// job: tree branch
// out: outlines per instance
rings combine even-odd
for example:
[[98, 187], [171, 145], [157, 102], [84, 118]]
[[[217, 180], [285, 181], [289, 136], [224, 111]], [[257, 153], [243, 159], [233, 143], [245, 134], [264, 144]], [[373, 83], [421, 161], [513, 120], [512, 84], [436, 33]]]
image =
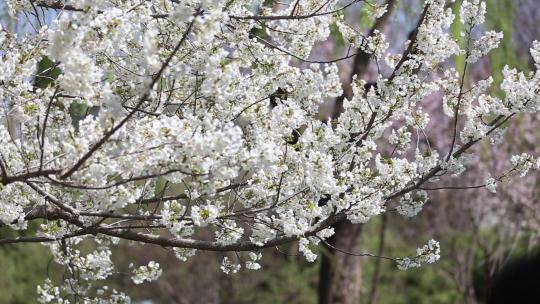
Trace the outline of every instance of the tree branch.
[[199, 10], [198, 10], [178, 43], [168, 58], [162, 65], [159, 71], [152, 79], [147, 92], [141, 97], [133, 110], [123, 119], [100, 139], [97, 143], [92, 146], [88, 152], [84, 155], [68, 170], [60, 176], [60, 179], [65, 179], [69, 177], [79, 169], [101, 146], [107, 142], [110, 137], [126, 124], [128, 120], [130, 120], [145, 101], [147, 101], [154, 86], [161, 77], [173, 58], [179, 50], [182, 45], [186, 40], [193, 27], [198, 15], [203, 13]]

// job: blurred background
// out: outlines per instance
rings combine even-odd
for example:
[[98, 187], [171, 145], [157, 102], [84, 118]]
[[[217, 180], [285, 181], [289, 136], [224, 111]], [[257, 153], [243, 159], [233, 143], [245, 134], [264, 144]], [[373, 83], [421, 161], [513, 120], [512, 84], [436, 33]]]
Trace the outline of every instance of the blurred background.
[[[511, 258], [537, 252], [540, 227], [540, 174], [530, 174], [525, 178], [512, 180], [499, 186], [496, 195], [484, 190], [441, 190], [430, 193], [430, 200], [418, 216], [406, 219], [391, 211], [362, 226], [343, 224], [337, 227], [333, 242], [338, 248], [352, 252], [365, 252], [392, 257], [409, 256], [415, 248], [433, 238], [441, 242], [441, 259], [433, 265], [406, 271], [397, 270], [394, 264], [380, 259], [350, 256], [324, 247], [319, 248], [319, 257], [315, 263], [308, 263], [298, 252], [296, 244], [265, 250], [260, 271], [241, 270], [238, 274], [226, 275], [219, 270], [223, 254], [201, 252], [186, 262], [180, 262], [170, 249], [146, 246], [123, 246], [115, 250], [114, 258], [124, 270], [131, 261], [138, 265], [153, 259], [161, 264], [164, 272], [156, 282], [135, 286], [127, 275], [118, 272], [108, 283], [113, 287], [130, 294], [137, 303], [359, 303], [367, 304], [380, 303], [400, 304], [409, 303], [482, 303], [495, 272]], [[533, 40], [540, 40], [540, 6], [538, 0], [487, 0], [488, 16], [485, 28], [504, 32], [504, 38], [499, 48], [468, 70], [466, 81], [470, 85], [493, 74], [496, 86], [501, 80], [501, 68], [506, 65], [528, 72], [533, 68], [529, 50]], [[0, 303], [34, 303], [36, 296], [36, 286], [46, 278], [61, 280], [63, 270], [56, 268], [46, 248], [36, 244], [19, 244], [0, 246]], [[485, 143], [476, 148], [476, 157], [470, 169], [458, 181], [446, 180], [445, 185], [482, 184], [489, 172], [501, 172], [511, 155], [526, 151], [539, 156], [540, 129], [537, 116], [520, 116], [511, 124], [504, 143], [495, 147]], [[391, 52], [399, 53], [417, 22], [422, 5], [420, 0], [388, 1], [396, 6], [383, 23], [375, 25], [387, 34]], [[432, 108], [432, 120], [445, 127], [435, 129], [429, 135], [436, 147], [445, 145], [450, 133], [450, 123], [442, 113], [440, 100], [426, 102], [426, 108]], [[334, 29], [329, 40], [319, 44], [312, 54], [314, 58], [337, 58], [347, 52], [342, 36]], [[367, 33], [374, 25], [369, 6], [360, 3], [351, 7], [346, 14], [347, 21]], [[24, 16], [9, 18], [4, 1], [0, 0], [0, 21], [3, 27], [21, 35], [32, 30], [31, 21]], [[339, 62], [344, 82], [348, 82], [353, 64], [351, 60]], [[371, 81], [376, 74], [376, 68], [367, 62], [360, 77]], [[320, 112], [332, 111], [337, 106], [329, 100]], [[17, 233], [1, 229], [0, 238], [13, 236]], [[463, 58], [456, 58], [449, 65], [463, 66]], [[459, 39], [459, 27], [456, 23], [451, 33]], [[458, 13], [460, 0], [448, 6]], [[48, 18], [53, 18], [53, 13], [47, 13]], [[492, 94], [501, 94], [496, 88]]]

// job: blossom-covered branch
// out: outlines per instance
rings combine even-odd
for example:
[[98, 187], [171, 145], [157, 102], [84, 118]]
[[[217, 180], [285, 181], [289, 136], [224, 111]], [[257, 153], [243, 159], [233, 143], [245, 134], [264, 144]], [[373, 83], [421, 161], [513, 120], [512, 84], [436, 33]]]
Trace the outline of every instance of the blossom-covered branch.
[[[327, 244], [335, 223], [346, 220], [358, 225], [392, 209], [407, 217], [416, 215], [429, 198], [426, 190], [444, 189], [440, 180], [466, 174], [471, 147], [485, 140], [500, 142], [506, 125], [517, 115], [536, 113], [540, 108], [540, 72], [524, 74], [505, 67], [501, 90], [505, 92], [505, 99], [489, 95], [492, 78], [481, 80], [469, 88], [464, 79], [467, 68], [497, 46], [502, 34], [492, 32], [480, 33], [486, 6], [479, 0], [463, 1], [459, 21], [442, 0], [427, 0], [405, 45], [391, 47], [380, 26], [391, 16], [394, 0], [384, 5], [363, 1], [292, 1], [288, 4], [245, 0], [219, 1], [53, 1], [8, 0], [10, 14], [27, 13], [35, 16], [35, 32], [20, 36], [0, 28], [0, 229], [24, 230], [34, 235], [0, 240], [0, 245], [37, 242], [49, 247], [57, 263], [66, 267], [66, 281], [57, 286], [51, 280], [39, 287], [40, 301], [49, 302], [67, 295], [96, 301], [106, 293], [108, 298], [127, 302], [126, 294], [90, 288], [93, 282], [107, 279], [114, 271], [111, 248], [123, 243], [170, 247], [181, 261], [201, 250], [246, 253], [248, 261], [223, 259], [222, 270], [232, 274], [242, 267], [259, 269], [260, 250], [295, 241], [308, 261], [317, 259], [312, 246]], [[498, 182], [540, 167], [539, 159], [526, 153], [510, 158], [512, 169], [482, 184], [492, 192]], [[320, 43], [329, 40], [332, 27], [338, 30], [349, 50], [345, 56], [332, 60], [310, 58]], [[432, 130], [449, 127], [438, 121], [431, 121], [425, 106], [434, 100], [451, 121], [450, 145], [437, 145], [427, 139]], [[366, 35], [345, 21], [344, 11], [355, 5], [371, 5], [376, 26]], [[411, 258], [389, 258], [401, 268], [416, 267], [439, 258], [439, 244], [432, 240]], [[128, 267], [135, 285], [158, 278], [161, 273], [158, 262]], [[341, 81], [338, 64], [355, 57], [356, 63], [345, 83]], [[452, 22], [461, 22], [466, 43], [460, 43], [448, 33]], [[375, 80], [367, 84], [363, 72], [371, 62], [377, 65]], [[449, 62], [456, 56], [464, 56], [467, 66], [459, 73]], [[332, 117], [321, 117], [321, 105], [336, 100]], [[540, 43], [535, 43], [531, 50], [536, 66], [540, 66]], [[77, 248], [86, 239], [95, 251], [85, 254]], [[42, 18], [35, 6], [57, 13], [53, 18]], [[36, 232], [28, 229], [29, 222], [42, 222]]]

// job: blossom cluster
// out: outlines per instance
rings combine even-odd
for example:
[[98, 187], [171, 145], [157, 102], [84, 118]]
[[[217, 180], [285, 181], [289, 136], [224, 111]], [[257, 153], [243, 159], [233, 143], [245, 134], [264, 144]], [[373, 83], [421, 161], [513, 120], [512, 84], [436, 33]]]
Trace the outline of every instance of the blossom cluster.
[[423, 264], [436, 262], [440, 257], [440, 243], [432, 239], [427, 244], [420, 248], [417, 248], [415, 257], [409, 258], [399, 258], [396, 260], [397, 266], [400, 270], [408, 270], [406, 269], [421, 267]]

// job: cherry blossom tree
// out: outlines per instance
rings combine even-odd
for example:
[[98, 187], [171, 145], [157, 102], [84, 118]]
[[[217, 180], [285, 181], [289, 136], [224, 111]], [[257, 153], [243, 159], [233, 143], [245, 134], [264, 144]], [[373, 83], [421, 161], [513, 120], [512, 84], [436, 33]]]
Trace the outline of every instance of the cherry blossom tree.
[[[100, 283], [116, 273], [129, 273], [134, 284], [155, 280], [163, 272], [157, 262], [117, 269], [112, 260], [112, 248], [121, 243], [154, 245], [170, 248], [182, 262], [200, 251], [223, 251], [222, 271], [229, 274], [243, 268], [259, 270], [262, 249], [296, 241], [307, 261], [316, 261], [314, 247], [321, 244], [342, 250], [328, 241], [338, 223], [360, 224], [391, 210], [409, 218], [419, 213], [431, 192], [448, 188], [441, 180], [460, 178], [468, 170], [471, 149], [480, 142], [498, 143], [515, 116], [536, 113], [540, 108], [540, 73], [523, 74], [506, 66], [500, 88], [505, 94], [504, 99], [489, 94], [493, 80], [487, 77], [468, 86], [464, 78], [469, 68], [498, 45], [502, 33], [481, 30], [485, 14], [485, 4], [479, 0], [463, 1], [459, 15], [463, 39], [455, 40], [448, 30], [456, 17], [442, 0], [427, 0], [417, 24], [399, 54], [394, 52], [377, 26], [366, 36], [343, 18], [344, 13], [356, 5], [369, 5], [375, 22], [385, 19], [393, 3], [358, 1], [293, 1], [275, 6], [273, 1], [224, 0], [118, 1], [63, 1], [7, 0], [10, 15], [26, 17], [34, 32], [22, 36], [0, 29], [0, 87], [2, 123], [0, 127], [0, 228], [25, 231], [31, 221], [42, 223], [35, 235], [0, 239], [0, 244], [39, 242], [50, 249], [56, 263], [66, 268], [63, 282], [48, 280], [38, 287], [40, 302], [129, 302], [129, 296]], [[520, 150], [481, 184], [452, 186], [456, 189], [482, 188], [495, 192], [498, 185], [540, 167], [540, 160]], [[439, 242], [430, 240], [409, 257], [389, 257], [363, 252], [344, 252], [351, 256], [370, 256], [393, 261], [400, 270], [435, 262], [440, 254]], [[351, 58], [372, 62], [378, 67], [375, 81], [367, 83], [354, 68], [350, 84], [340, 81], [338, 63]], [[347, 43], [347, 53], [339, 58], [313, 58], [314, 48], [329, 38], [331, 28], [336, 27]], [[435, 100], [451, 122], [451, 131], [444, 140], [429, 136], [447, 125], [430, 119], [426, 102]], [[320, 115], [323, 103], [334, 100], [338, 106], [332, 115]], [[537, 69], [540, 65], [540, 43], [535, 42], [530, 50]], [[455, 56], [464, 56], [465, 65], [459, 71], [447, 63]], [[54, 18], [46, 18], [46, 12], [55, 13]]]

